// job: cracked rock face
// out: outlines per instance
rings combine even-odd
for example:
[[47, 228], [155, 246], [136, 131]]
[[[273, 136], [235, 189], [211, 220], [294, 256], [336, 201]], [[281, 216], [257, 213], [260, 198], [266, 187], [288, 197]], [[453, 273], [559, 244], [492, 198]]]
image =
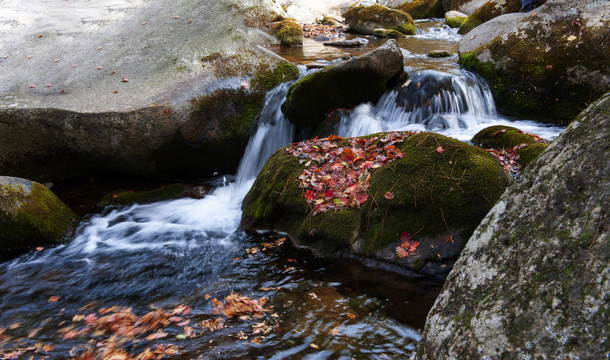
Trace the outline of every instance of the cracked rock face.
[[610, 167], [608, 137], [610, 129], [610, 93], [606, 93], [601, 99], [578, 116], [571, 124], [521, 176], [507, 191], [486, 217], [469, 240], [428, 317], [416, 359], [500, 358], [543, 358], [556, 359], [577, 358], [605, 358], [610, 350], [606, 337], [609, 331], [610, 297], [610, 244], [608, 240], [608, 205], [610, 201]]
[[[280, 61], [261, 46], [276, 41], [256, 28], [282, 10], [269, 0], [173, 1], [109, 0], [69, 2], [54, 0], [36, 0], [30, 1], [0, 0], [0, 141], [0, 174], [44, 180], [82, 176], [101, 171], [128, 172], [147, 175], [164, 175], [158, 154], [173, 158], [204, 157], [206, 145], [185, 139], [183, 128], [193, 128], [192, 122], [202, 120], [193, 115], [192, 99], [212, 94], [219, 89], [239, 90], [241, 82], [250, 78], [263, 66], [272, 67]], [[213, 138], [219, 129], [210, 129], [208, 138]], [[67, 160], [75, 162], [70, 169], [63, 165]], [[167, 153], [173, 148], [183, 149], [182, 153]], [[185, 162], [185, 166], [194, 168], [200, 164]], [[214, 164], [205, 173], [214, 171]]]

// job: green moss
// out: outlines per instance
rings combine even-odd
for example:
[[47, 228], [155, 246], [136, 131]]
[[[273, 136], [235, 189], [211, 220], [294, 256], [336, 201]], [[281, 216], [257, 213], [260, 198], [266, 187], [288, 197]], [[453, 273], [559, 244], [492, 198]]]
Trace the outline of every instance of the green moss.
[[452, 55], [449, 51], [435, 50], [428, 53], [427, 56], [433, 58], [441, 58], [453, 56]]
[[150, 191], [139, 191], [139, 192], [127, 190], [115, 190], [104, 195], [97, 205], [98, 207], [115, 206], [123, 206], [138, 203], [142, 204], [174, 199], [186, 196], [190, 193], [192, 193], [192, 188], [189, 186], [181, 184], [172, 184]]
[[[406, 156], [402, 159], [378, 170], [371, 181], [369, 193], [375, 200], [363, 215], [363, 237], [370, 240], [366, 247], [368, 254], [400, 240], [401, 232], [418, 233], [418, 238], [434, 237], [450, 233], [455, 230], [462, 232], [460, 236], [468, 237], [491, 208], [509, 183], [509, 179], [493, 158], [483, 150], [437, 134], [421, 133], [408, 138], [401, 147]], [[384, 197], [385, 191], [392, 191], [395, 198], [390, 202]], [[441, 155], [433, 150], [440, 145], [446, 151]]]
[[420, 19], [435, 18], [439, 18], [443, 17], [444, 13], [441, 0], [414, 0], [412, 1], [406, 2], [401, 5], [397, 7], [397, 9], [410, 14], [413, 18]]
[[4, 203], [12, 204], [16, 211], [12, 213], [0, 211], [0, 248], [5, 249], [22, 249], [31, 247], [58, 243], [63, 240], [74, 224], [75, 214], [48, 189], [42, 185], [34, 182], [30, 195], [26, 194], [21, 187], [1, 185], [0, 190], [0, 197]]
[[374, 28], [383, 28], [398, 31], [406, 35], [415, 35], [416, 31], [415, 24], [411, 15], [402, 11], [388, 8], [377, 4], [366, 7], [362, 6], [351, 7], [343, 15], [347, 24], [349, 24], [351, 30], [366, 34], [373, 34]]
[[304, 34], [301, 26], [295, 22], [291, 20], [286, 20], [273, 24], [271, 29], [273, 34], [278, 40], [282, 46], [289, 46], [302, 45], [303, 39]]
[[465, 22], [466, 18], [467, 17], [445, 17], [445, 24], [450, 27], [453, 28], [459, 28]]

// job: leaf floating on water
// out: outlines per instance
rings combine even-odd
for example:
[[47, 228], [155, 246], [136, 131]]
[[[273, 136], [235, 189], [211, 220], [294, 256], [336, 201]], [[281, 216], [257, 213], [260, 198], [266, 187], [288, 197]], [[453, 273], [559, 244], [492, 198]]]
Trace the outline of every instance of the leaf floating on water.
[[310, 345], [310, 347], [315, 349], [319, 349], [319, 346], [314, 343], [310, 343], [309, 347]]
[[158, 339], [167, 337], [169, 333], [160, 331], [158, 332], [157, 332], [147, 336], [146, 339], [146, 340], [151, 341]]
[[51, 296], [48, 300], [49, 303], [56, 303], [60, 298], [60, 296]]

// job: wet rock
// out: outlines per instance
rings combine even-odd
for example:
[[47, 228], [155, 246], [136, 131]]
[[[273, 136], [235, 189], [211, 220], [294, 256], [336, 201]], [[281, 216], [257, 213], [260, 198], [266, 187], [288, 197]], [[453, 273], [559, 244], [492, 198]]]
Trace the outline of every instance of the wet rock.
[[395, 30], [381, 29], [375, 29], [373, 33], [374, 37], [389, 38], [402, 38], [406, 36], [404, 34], [400, 32]]
[[118, 189], [110, 192], [104, 195], [97, 204], [98, 209], [108, 206], [125, 206], [135, 204], [143, 204], [176, 199], [183, 198], [188, 198], [201, 199], [209, 192], [210, 187], [200, 186], [195, 187], [178, 183], [172, 184], [148, 191], [138, 191]]
[[610, 351], [610, 345], [605, 339], [610, 330], [608, 315], [610, 308], [610, 273], [608, 267], [610, 248], [608, 220], [608, 205], [610, 201], [610, 161], [607, 135], [610, 130], [610, 92], [579, 115], [545, 152], [507, 191], [470, 238], [428, 317], [416, 359], [470, 358], [519, 358], [538, 357], [559, 359], [576, 358], [604, 359]]
[[299, 126], [314, 127], [325, 118], [325, 114], [336, 108], [349, 108], [367, 101], [376, 101], [404, 73], [402, 53], [395, 40], [388, 40], [385, 44], [365, 55], [334, 64], [303, 78], [291, 86], [288, 92], [286, 101], [282, 106], [282, 111], [291, 122]]
[[[444, 10], [447, 11], [454, 10], [469, 15], [475, 11], [483, 5], [487, 0], [450, 0], [449, 8], [443, 5]], [[449, 2], [449, 0], [446, 1]]]
[[290, 20], [285, 20], [280, 22], [274, 23], [271, 28], [272, 33], [278, 40], [281, 46], [291, 46], [302, 45], [304, 33], [302, 28], [299, 24], [294, 21]]
[[326, 46], [343, 47], [358, 47], [365, 46], [368, 42], [368, 40], [361, 38], [353, 38], [355, 39], [348, 40], [329, 42], [324, 42], [325, 47]]
[[[72, 178], [104, 173], [118, 173], [179, 178], [209, 176], [215, 171], [234, 172], [256, 122], [257, 110], [263, 106], [265, 86], [243, 88], [242, 82], [271, 77], [281, 60], [262, 46], [277, 41], [255, 27], [273, 20], [275, 6], [272, 1], [264, 0], [256, 5], [226, 1], [205, 3], [177, 1], [171, 3], [141, 2], [120, 2], [104, 0], [84, 5], [53, 0], [44, 3], [36, 12], [23, 14], [19, 6], [6, 4], [0, 14], [0, 23], [14, 24], [0, 27], [0, 34], [3, 44], [0, 57], [0, 173], [42, 181]], [[58, 7], [65, 8], [66, 12], [46, 11]], [[292, 78], [279, 76], [277, 80]], [[15, 18], [30, 19], [21, 22]]]
[[406, 35], [412, 35], [416, 34], [415, 24], [412, 17], [407, 13], [397, 10], [388, 8], [381, 5], [376, 4], [368, 7], [360, 6], [356, 6], [352, 7], [343, 14], [346, 24], [348, 24], [351, 31], [363, 34], [372, 35], [375, 29], [382, 28], [398, 31]]
[[47, 188], [39, 183], [20, 178], [0, 176], [0, 250], [22, 250], [39, 246], [56, 245], [62, 241], [73, 227], [76, 216], [64, 203]]
[[453, 54], [447, 51], [441, 50], [435, 50], [428, 53], [427, 56], [433, 58], [440, 58], [451, 57]]
[[396, 9], [403, 11], [411, 15], [413, 18], [418, 19], [439, 18], [443, 16], [444, 12], [441, 0], [410, 0], [396, 7]]
[[[373, 257], [417, 271], [435, 274], [448, 272], [453, 261], [474, 229], [500, 196], [509, 182], [509, 177], [495, 160], [484, 150], [441, 135], [430, 133], [418, 133], [407, 137], [403, 143], [395, 145], [405, 156], [372, 171], [366, 200], [358, 207], [339, 207], [326, 212], [316, 213], [305, 197], [305, 190], [299, 187], [301, 174], [311, 166], [306, 161], [301, 161], [283, 149], [276, 152], [266, 164], [244, 201], [241, 227], [248, 230], [269, 229], [287, 232], [298, 245], [310, 248], [319, 255], [326, 256], [345, 251]], [[401, 258], [397, 252], [403, 233], [409, 233], [418, 244], [415, 252]], [[337, 140], [337, 147], [345, 146], [348, 140]], [[330, 175], [329, 179], [341, 183], [344, 179]]]
[[458, 32], [461, 34], [465, 34], [477, 26], [498, 16], [509, 13], [518, 12], [521, 7], [521, 0], [489, 0], [471, 14], [468, 17], [461, 25]]
[[459, 28], [466, 19], [468, 15], [461, 13], [457, 11], [447, 11], [444, 16], [446, 25], [453, 28]]
[[531, 13], [513, 13], [495, 18], [472, 30], [459, 43], [460, 63], [467, 68], [481, 74], [490, 84], [499, 109], [508, 114], [544, 120], [557, 123], [566, 123], [594, 99], [610, 89], [610, 46], [600, 46], [610, 35], [610, 10], [605, 1], [582, 0], [576, 1], [558, 0], [544, 4]]

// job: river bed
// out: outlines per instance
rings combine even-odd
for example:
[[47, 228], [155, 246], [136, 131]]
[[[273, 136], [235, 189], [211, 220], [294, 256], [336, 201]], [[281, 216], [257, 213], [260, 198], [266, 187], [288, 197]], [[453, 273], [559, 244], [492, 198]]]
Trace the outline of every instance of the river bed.
[[[289, 84], [284, 84], [269, 94], [257, 133], [251, 139], [235, 179], [221, 175], [227, 181], [201, 200], [185, 199], [121, 208], [110, 208], [87, 217], [68, 244], [34, 252], [0, 263], [0, 354], [2, 358], [47, 359], [86, 358], [91, 354], [128, 354], [133, 357], [148, 351], [167, 358], [184, 359], [403, 359], [410, 355], [420, 337], [426, 315], [442, 285], [441, 281], [414, 275], [380, 264], [353, 258], [317, 260], [306, 252], [291, 247], [281, 234], [247, 234], [238, 230], [242, 201], [264, 162], [275, 150], [292, 142], [295, 130], [282, 116], [280, 108]], [[485, 83], [475, 76], [460, 69], [456, 56], [434, 60], [424, 55], [431, 50], [446, 50], [456, 54], [459, 36], [439, 22], [418, 22], [421, 32], [398, 43], [411, 53], [404, 59], [410, 78], [425, 83], [448, 78], [451, 89], [431, 99], [433, 112], [412, 104], [412, 99], [389, 91], [377, 104], [362, 104], [344, 117], [338, 129], [340, 136], [352, 136], [391, 130], [418, 130], [435, 131], [467, 141], [481, 128], [497, 124], [509, 124], [550, 139], [556, 137], [562, 129], [523, 119], [511, 119], [498, 114]], [[355, 56], [371, 50], [385, 40], [370, 38], [366, 48], [346, 50], [326, 47], [308, 38], [302, 48], [274, 49], [281, 56], [300, 64], [335, 60], [348, 52]], [[117, 321], [122, 316], [139, 321], [157, 308], [176, 318], [163, 326], [150, 328], [129, 336], [117, 336], [117, 329], [101, 326], [100, 319], [105, 318], [119, 329], [130, 324]], [[265, 310], [238, 316], [229, 316], [218, 307], [232, 294], [247, 297]], [[210, 327], [213, 320], [223, 327]]]

